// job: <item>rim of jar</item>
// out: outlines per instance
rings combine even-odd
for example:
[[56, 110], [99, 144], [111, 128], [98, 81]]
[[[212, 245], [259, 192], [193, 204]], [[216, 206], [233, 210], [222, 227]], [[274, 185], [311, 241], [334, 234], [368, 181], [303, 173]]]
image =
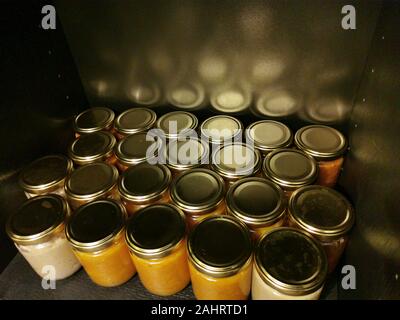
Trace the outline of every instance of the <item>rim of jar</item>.
[[[114, 127], [116, 131], [120, 134], [124, 135], [128, 135], [141, 132], [146, 131], [153, 127], [157, 119], [157, 117], [156, 113], [152, 110], [148, 108], [143, 107], [140, 107], [136, 108], [131, 108], [123, 112], [119, 115], [116, 118], [114, 122]], [[128, 128], [123, 126], [121, 122], [121, 120], [128, 114], [132, 112], [145, 112], [149, 114], [150, 118], [147, 122], [143, 123], [142, 126], [140, 126], [136, 128]]]
[[[110, 129], [112, 126], [114, 121], [115, 115], [114, 111], [106, 107], [94, 107], [85, 110], [79, 114], [74, 118], [74, 131], [80, 134], [90, 133], [98, 131]], [[96, 110], [100, 110], [104, 111], [109, 114], [103, 119], [101, 123], [96, 126], [90, 127], [79, 127], [78, 123], [79, 119], [87, 113], [89, 112], [96, 111]]]
[[[189, 112], [185, 111], [173, 111], [163, 115], [158, 119], [156, 123], [156, 127], [161, 130], [162, 130], [164, 136], [168, 139], [178, 138], [186, 135], [190, 130], [194, 130], [196, 129], [198, 125], [198, 121], [197, 117], [193, 114]], [[179, 114], [184, 115], [191, 119], [192, 123], [186, 128], [181, 129], [179, 132], [175, 133], [171, 133], [164, 131], [164, 130], [161, 125], [164, 120], [168, 117], [175, 114]]]
[[[200, 130], [201, 136], [210, 143], [215, 144], [219, 144], [225, 142], [223, 141], [227, 141], [236, 140], [241, 134], [243, 129], [243, 125], [241, 121], [232, 116], [228, 115], [218, 115], [207, 118], [201, 123]], [[236, 123], [238, 127], [237, 126], [236, 132], [234, 132], [231, 136], [227, 137], [221, 137], [218, 139], [213, 139], [213, 137], [207, 134], [206, 135], [206, 131], [205, 127], [209, 121], [211, 121], [216, 119], [220, 119], [223, 118], [231, 120]]]

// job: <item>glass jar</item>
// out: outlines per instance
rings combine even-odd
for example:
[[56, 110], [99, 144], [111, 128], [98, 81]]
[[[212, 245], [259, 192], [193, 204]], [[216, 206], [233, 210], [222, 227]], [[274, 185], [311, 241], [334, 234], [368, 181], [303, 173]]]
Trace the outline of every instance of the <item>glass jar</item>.
[[188, 171], [178, 176], [173, 182], [171, 186], [171, 198], [174, 204], [184, 212], [186, 216], [186, 220], [189, 230], [190, 230], [201, 221], [208, 217], [216, 215], [221, 215], [226, 213], [226, 208], [224, 198], [224, 181], [220, 176], [211, 170], [198, 168]]
[[288, 199], [293, 191], [303, 186], [313, 184], [318, 176], [318, 167], [316, 162], [313, 157], [310, 156], [301, 151], [293, 149], [280, 149], [270, 153], [265, 158], [263, 164], [263, 171], [266, 177], [280, 186], [284, 191]]
[[118, 187], [122, 202], [124, 205], [129, 215], [133, 214], [139, 210], [152, 204], [162, 203], [166, 203], [170, 202], [170, 196], [169, 187], [171, 180], [171, 174], [168, 168], [163, 165], [152, 165], [145, 163], [127, 169], [121, 176]]
[[254, 240], [255, 240], [267, 232], [283, 225], [285, 220], [286, 204], [284, 194], [281, 188], [271, 181], [264, 178], [252, 177], [239, 180], [229, 188], [226, 198], [228, 215], [229, 214], [246, 224], [249, 228]]
[[31, 198], [24, 203], [18, 211], [11, 215], [7, 223], [6, 230], [10, 238], [14, 241], [15, 245], [20, 252], [39, 276], [44, 277], [55, 276], [49, 280], [58, 280], [66, 278], [75, 273], [81, 266], [79, 262], [74, 255], [64, 234], [65, 222], [69, 214], [67, 202], [60, 195], [50, 194]]
[[234, 142], [240, 140], [243, 130], [243, 126], [241, 122], [237, 119], [231, 116], [223, 115], [217, 115], [204, 120], [200, 127], [201, 138], [209, 142], [213, 150], [222, 144], [229, 142]]
[[289, 202], [289, 225], [302, 230], [310, 234], [317, 239], [325, 250], [328, 258], [328, 271], [332, 272], [336, 266], [345, 248], [348, 241], [348, 234], [354, 223], [355, 219], [354, 211], [348, 200], [342, 195], [331, 188], [315, 185], [304, 187], [294, 192]]
[[65, 179], [73, 171], [73, 162], [64, 156], [60, 155], [50, 155], [38, 159], [23, 169], [19, 177], [19, 183], [28, 198], [39, 195], [42, 195], [51, 193], [60, 195], [65, 197], [64, 188]]
[[84, 111], [75, 117], [74, 122], [75, 137], [78, 137], [83, 134], [91, 133], [101, 131], [112, 131], [115, 114], [111, 109], [103, 107], [98, 107], [94, 108], [90, 108]]
[[343, 155], [347, 148], [347, 141], [343, 134], [333, 128], [322, 125], [312, 125], [301, 128], [295, 133], [295, 143], [298, 148], [318, 160], [319, 172], [316, 184], [334, 188], [340, 173], [344, 159]]
[[252, 267], [252, 243], [249, 231], [246, 226], [239, 221], [231, 217], [225, 216], [218, 216], [205, 219], [196, 226], [190, 235], [188, 243], [189, 265], [193, 291], [196, 298], [200, 300], [246, 300], [250, 292]]
[[321, 293], [327, 273], [327, 258], [321, 246], [313, 239], [302, 232], [291, 228], [278, 228], [264, 235], [257, 244], [255, 251], [255, 260], [253, 268], [252, 285], [252, 300], [318, 300]]
[[72, 209], [76, 209], [82, 205], [95, 200], [109, 198], [119, 200], [118, 187], [117, 189], [118, 171], [115, 167], [105, 163], [93, 163], [80, 167], [74, 171], [72, 173], [68, 178], [65, 185], [65, 191], [67, 199]]
[[172, 295], [182, 290], [189, 284], [190, 280], [187, 258], [185, 230], [185, 220], [183, 212], [171, 205], [165, 204], [159, 204], [146, 207], [138, 212], [130, 218], [127, 224], [126, 237], [126, 241], [130, 249], [131, 257], [137, 269], [141, 282], [148, 291], [159, 296], [167, 296]]
[[114, 147], [116, 143], [116, 139], [111, 133], [104, 131], [97, 132], [86, 134], [76, 139], [71, 145], [68, 151], [69, 156], [75, 164], [79, 166], [92, 163], [99, 162], [105, 162], [114, 166], [116, 162], [114, 151]]
[[145, 132], [153, 127], [156, 121], [157, 117], [156, 113], [152, 110], [147, 108], [132, 108], [127, 110], [122, 113], [116, 118], [114, 122], [114, 126], [116, 137], [120, 140], [128, 135], [141, 132]]
[[67, 238], [71, 245], [76, 256], [92, 281], [98, 285], [106, 287], [112, 287], [120, 285], [126, 282], [136, 273], [136, 269], [130, 258], [129, 251], [124, 239], [126, 212], [123, 206], [112, 200], [98, 200], [80, 207], [71, 217], [67, 224], [66, 231]]
[[162, 130], [166, 139], [176, 139], [180, 137], [188, 136], [196, 130], [198, 123], [197, 117], [193, 114], [188, 112], [180, 111], [176, 111], [165, 114], [159, 118], [156, 125], [158, 129]]

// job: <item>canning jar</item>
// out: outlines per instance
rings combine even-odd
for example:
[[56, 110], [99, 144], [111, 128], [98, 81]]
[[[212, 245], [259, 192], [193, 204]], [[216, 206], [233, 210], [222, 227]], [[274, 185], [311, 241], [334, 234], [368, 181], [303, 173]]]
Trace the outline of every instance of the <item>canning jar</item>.
[[74, 122], [74, 127], [76, 138], [83, 134], [91, 133], [101, 131], [112, 131], [115, 114], [111, 109], [104, 107], [96, 107], [94, 108], [90, 108], [84, 111], [75, 117]]
[[20, 209], [10, 216], [6, 228], [9, 237], [14, 241], [15, 245], [20, 252], [39, 276], [48, 278], [51, 280], [58, 280], [66, 278], [75, 273], [81, 266], [79, 262], [74, 255], [64, 233], [66, 219], [69, 214], [66, 201], [60, 196], [53, 194], [34, 197], [28, 200], [22, 205]]
[[219, 216], [205, 219], [196, 226], [190, 235], [188, 244], [189, 262], [189, 267], [194, 295], [198, 300], [246, 300], [250, 292], [252, 267], [252, 243], [250, 234], [246, 226], [236, 219], [228, 216]]
[[184, 212], [186, 216], [186, 221], [190, 230], [197, 224], [205, 218], [211, 216], [225, 214], [226, 212], [226, 208], [224, 198], [224, 181], [219, 175], [212, 171], [207, 169], [198, 168], [186, 172], [178, 176], [173, 182], [171, 186], [171, 198], [174, 204]]
[[248, 226], [253, 237], [253, 239], [257, 239], [265, 233], [275, 228], [282, 226], [285, 220], [286, 204], [284, 193], [280, 187], [271, 181], [264, 178], [254, 177], [248, 177], [240, 180], [233, 184], [229, 189], [226, 196], [227, 212], [244, 223]]
[[345, 248], [348, 241], [348, 234], [354, 223], [355, 219], [354, 211], [348, 200], [338, 192], [330, 188], [321, 186], [314, 185], [304, 187], [294, 192], [289, 202], [289, 225], [307, 232], [317, 239], [325, 250], [328, 258], [328, 268], [329, 272], [333, 271], [337, 264]]
[[171, 181], [171, 174], [169, 170], [166, 166], [160, 164], [154, 165], [143, 163], [129, 168], [122, 174], [118, 184], [118, 187], [122, 202], [127, 210], [128, 214], [132, 214], [143, 208], [152, 204], [161, 203], [168, 203], [170, 200], [169, 186]]
[[66, 181], [65, 188], [66, 197], [72, 209], [76, 209], [82, 205], [95, 200], [109, 198], [118, 200], [119, 196], [117, 187], [118, 175], [118, 171], [115, 167], [105, 163], [93, 163], [80, 167], [74, 171], [71, 174]]
[[28, 198], [39, 195], [42, 195], [51, 193], [65, 196], [64, 189], [65, 178], [70, 174], [73, 169], [73, 162], [64, 156], [60, 155], [50, 155], [38, 159], [23, 169], [19, 177], [19, 183]]
[[162, 130], [163, 133], [166, 139], [176, 139], [180, 137], [184, 137], [192, 133], [196, 130], [198, 123], [197, 117], [193, 114], [188, 112], [180, 111], [176, 111], [165, 114], [159, 118], [156, 125], [158, 129]]
[[128, 135], [141, 132], [145, 132], [153, 127], [156, 121], [157, 117], [156, 113], [152, 110], [147, 108], [132, 108], [125, 111], [118, 116], [117, 117], [114, 122], [114, 127], [116, 136], [118, 139], [122, 139]]
[[185, 228], [185, 218], [183, 212], [171, 205], [166, 204], [150, 205], [135, 214], [128, 220], [126, 232], [126, 241], [130, 249], [131, 257], [137, 269], [140, 280], [146, 289], [150, 292], [157, 295], [164, 296], [172, 295], [182, 290], [189, 284], [190, 280], [187, 258]]
[[69, 156], [75, 164], [79, 166], [96, 162], [103, 162], [103, 161], [115, 166], [116, 160], [114, 152], [114, 147], [116, 143], [116, 138], [110, 133], [106, 131], [97, 132], [86, 134], [77, 138], [71, 145], [68, 151]]
[[270, 153], [265, 158], [263, 164], [263, 171], [265, 176], [280, 186], [284, 191], [287, 197], [290, 197], [293, 191], [303, 186], [313, 184], [318, 176], [318, 167], [316, 162], [313, 157], [310, 156], [299, 150], [291, 149], [280, 149]]
[[347, 141], [343, 134], [333, 128], [322, 125], [312, 125], [301, 128], [295, 133], [295, 143], [298, 148], [318, 160], [319, 172], [316, 184], [331, 187], [335, 186], [341, 170], [344, 159], [343, 155], [347, 147]]
[[136, 273], [136, 269], [129, 256], [129, 251], [124, 239], [126, 216], [126, 211], [122, 205], [113, 200], [97, 200], [80, 207], [71, 217], [67, 224], [66, 231], [67, 238], [71, 245], [76, 256], [92, 281], [98, 285], [106, 287], [112, 287], [120, 285], [126, 282]]
[[271, 231], [263, 236], [257, 244], [255, 250], [255, 260], [253, 268], [252, 285], [252, 300], [317, 300], [321, 293], [327, 273], [327, 259], [325, 253], [322, 248], [315, 240], [298, 230], [290, 228], [279, 228]]
[[243, 127], [242, 123], [237, 119], [231, 116], [223, 115], [218, 115], [206, 119], [202, 123], [200, 127], [201, 138], [209, 142], [213, 148], [217, 148], [220, 145], [227, 142], [234, 142], [240, 140], [242, 135]]

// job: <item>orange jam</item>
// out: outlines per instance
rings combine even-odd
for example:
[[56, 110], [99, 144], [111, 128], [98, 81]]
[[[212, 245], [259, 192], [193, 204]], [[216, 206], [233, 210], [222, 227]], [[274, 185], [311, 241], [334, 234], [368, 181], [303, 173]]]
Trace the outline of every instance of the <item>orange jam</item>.
[[320, 161], [318, 162], [319, 170], [319, 175], [317, 179], [316, 184], [329, 187], [333, 187], [335, 186], [339, 176], [344, 161], [344, 157], [342, 157], [329, 161]]

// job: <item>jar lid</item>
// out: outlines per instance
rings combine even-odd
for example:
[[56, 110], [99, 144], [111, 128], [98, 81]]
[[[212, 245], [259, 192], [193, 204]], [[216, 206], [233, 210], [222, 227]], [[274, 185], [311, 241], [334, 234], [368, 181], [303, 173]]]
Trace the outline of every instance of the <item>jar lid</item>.
[[106, 131], [101, 131], [79, 136], [71, 145], [68, 152], [70, 157], [76, 164], [81, 165], [94, 162], [103, 160], [108, 156], [112, 155], [113, 151], [116, 141], [115, 137], [110, 133]]
[[285, 148], [290, 146], [292, 142], [292, 134], [290, 129], [285, 125], [283, 123], [271, 120], [263, 120], [254, 123], [249, 126], [246, 131], [246, 138], [254, 143], [255, 148], [263, 152], [268, 152], [280, 148]]
[[174, 86], [167, 91], [166, 99], [170, 104], [179, 108], [191, 109], [195, 108], [199, 106], [203, 103], [205, 98], [205, 94], [204, 90], [200, 84], [188, 83], [181, 83]]
[[84, 111], [75, 117], [74, 122], [74, 128], [76, 132], [82, 134], [86, 133], [90, 133], [103, 130], [109, 128], [112, 124], [114, 120], [115, 114], [111, 109], [103, 107], [97, 107], [95, 108], [91, 108]]
[[154, 111], [147, 108], [132, 108], [127, 110], [122, 113], [115, 119], [114, 126], [117, 132], [126, 135], [132, 134], [140, 132], [146, 131], [153, 127], [156, 121], [157, 117]]
[[129, 247], [137, 256], [148, 259], [156, 259], [161, 258], [169, 254], [182, 240], [185, 236], [186, 227], [184, 215], [182, 211], [171, 205], [167, 204], [161, 204], [157, 205], [152, 205], [142, 209], [129, 218], [127, 225], [126, 232], [126, 241]]
[[12, 214], [8, 220], [6, 227], [6, 231], [10, 238], [15, 242], [22, 245], [31, 245], [45, 242], [56, 232], [64, 227], [64, 222], [67, 216], [68, 208], [65, 200], [60, 196], [54, 194], [50, 194], [31, 198], [23, 203], [19, 210]]
[[206, 213], [207, 211], [216, 207], [224, 199], [224, 183], [221, 177], [213, 171], [206, 169], [194, 169], [183, 173], [176, 178], [171, 186], [171, 198], [178, 207], [183, 210], [197, 213], [198, 212]]
[[277, 228], [266, 234], [258, 241], [255, 253], [255, 266], [261, 278], [269, 285], [278, 291], [288, 295], [296, 296], [309, 294], [321, 288], [326, 278], [328, 265], [326, 255], [322, 247], [315, 240], [298, 230], [291, 228]]
[[144, 163], [139, 165], [128, 168], [122, 175], [118, 185], [121, 196], [122, 197], [128, 200], [140, 202], [148, 201], [159, 197], [168, 187], [171, 180], [171, 174], [169, 170], [166, 166], [160, 164], [154, 165]]
[[188, 247], [189, 259], [198, 270], [213, 277], [227, 277], [235, 274], [251, 259], [252, 253], [252, 243], [249, 231], [245, 225], [239, 221], [229, 216], [218, 216], [207, 218], [200, 222], [194, 229], [189, 237]]
[[200, 128], [202, 137], [204, 137], [212, 143], [220, 143], [231, 140], [232, 142], [236, 138], [241, 135], [243, 128], [242, 123], [237, 119], [231, 116], [223, 115], [217, 115], [207, 119], [202, 123]]
[[252, 148], [244, 143], [235, 142], [233, 143], [221, 145], [212, 155], [212, 168], [224, 178], [239, 178], [252, 175], [260, 169], [261, 161], [259, 151]]
[[112, 200], [99, 200], [91, 202], [80, 207], [71, 217], [67, 224], [66, 231], [66, 237], [73, 247], [83, 251], [93, 252], [102, 250], [111, 245], [116, 236], [123, 230], [126, 218], [126, 212], [123, 206]]
[[229, 188], [226, 199], [227, 203], [228, 212], [235, 217], [247, 224], [256, 226], [263, 225], [269, 225], [274, 223], [283, 216], [285, 209], [284, 195], [282, 189], [274, 183], [264, 178], [250, 177], [238, 181]]
[[65, 186], [66, 195], [71, 198], [77, 200], [94, 200], [97, 198], [102, 196], [111, 190], [116, 185], [118, 178], [118, 170], [113, 166], [106, 163], [102, 163], [94, 163], [83, 166], [73, 171], [67, 180]]
[[220, 112], [231, 113], [237, 113], [243, 111], [248, 108], [251, 102], [251, 94], [245, 90], [239, 88], [233, 87], [227, 89], [219, 90], [212, 93], [210, 98], [210, 102], [213, 108]]
[[272, 152], [268, 155], [266, 157], [264, 161], [263, 168], [265, 175], [280, 186], [286, 188], [296, 188], [313, 183], [317, 177], [318, 173], [318, 169], [316, 161], [310, 156], [301, 151], [292, 149], [281, 149]]
[[348, 232], [353, 226], [355, 219], [354, 211], [348, 200], [338, 192], [330, 188], [316, 185], [306, 186], [295, 191], [289, 201], [289, 214], [293, 221], [302, 229], [319, 238], [326, 239], [330, 239], [342, 236]]
[[198, 124], [198, 120], [196, 116], [191, 113], [182, 111], [176, 111], [165, 114], [158, 119], [157, 124], [157, 128], [162, 129], [167, 139], [176, 138], [187, 133], [191, 130], [195, 130]]
[[318, 159], [330, 159], [335, 158], [341, 156], [345, 152], [347, 147], [347, 143], [346, 139], [343, 134], [334, 128], [322, 125], [312, 125], [301, 128], [297, 131], [295, 135], [295, 143], [298, 148], [302, 150], [306, 153]]
[[285, 90], [278, 90], [276, 91], [266, 92], [260, 96], [256, 104], [256, 112], [264, 116], [273, 117], [286, 117], [291, 115], [295, 113], [299, 108], [298, 102], [296, 100], [290, 93]]
[[205, 142], [200, 139], [191, 137], [184, 140], [172, 140], [169, 142], [165, 151], [166, 155], [166, 162], [168, 167], [172, 169], [178, 170], [185, 170], [203, 165], [209, 163], [209, 145]]
[[22, 188], [26, 191], [32, 193], [50, 192], [54, 189], [58, 188], [58, 184], [63, 181], [72, 170], [73, 168], [73, 164], [71, 160], [61, 155], [50, 155], [37, 159], [22, 170], [19, 178], [19, 182]]

